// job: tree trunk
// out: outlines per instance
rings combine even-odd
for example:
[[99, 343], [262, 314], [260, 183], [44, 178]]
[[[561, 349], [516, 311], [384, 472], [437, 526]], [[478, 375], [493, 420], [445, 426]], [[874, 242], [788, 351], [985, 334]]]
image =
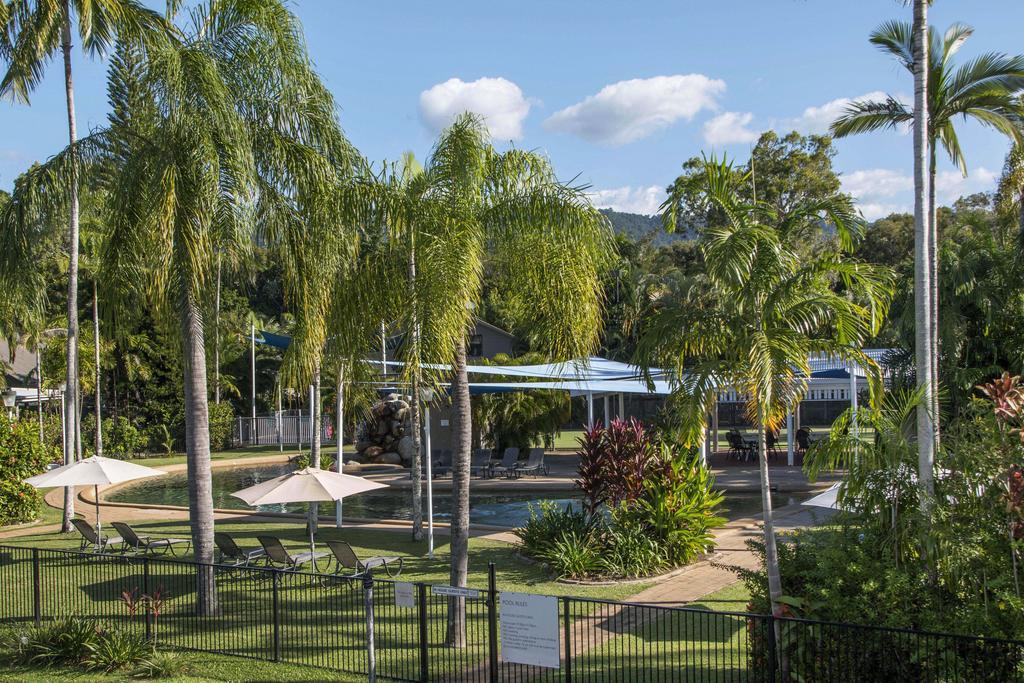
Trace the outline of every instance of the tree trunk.
[[914, 120], [913, 125], [914, 171], [915, 267], [914, 278], [915, 318], [915, 362], [917, 382], [924, 393], [922, 403], [917, 410], [917, 433], [919, 480], [921, 492], [921, 508], [926, 517], [930, 515], [934, 493], [933, 473], [934, 465], [934, 426], [931, 418], [934, 388], [930, 380], [932, 373], [932, 337], [934, 333], [930, 302], [930, 294], [932, 283], [930, 252], [930, 236], [927, 193], [928, 171], [927, 166], [928, 140], [927, 57], [928, 41], [927, 0], [914, 0], [913, 35], [914, 67]]
[[[413, 441], [413, 456], [411, 465], [412, 485], [412, 536], [414, 541], [422, 541], [424, 537], [423, 531], [422, 446], [421, 434], [420, 387], [421, 382], [420, 369], [420, 333], [416, 292], [416, 267], [414, 230], [410, 227], [410, 249], [407, 269], [409, 282], [410, 305], [412, 309], [412, 342], [413, 372], [411, 386], [410, 412], [411, 434]], [[427, 452], [426, 457], [432, 457]]]
[[929, 201], [929, 255], [931, 276], [930, 295], [929, 301], [933, 331], [932, 339], [930, 380], [932, 387], [932, 402], [931, 406], [934, 438], [934, 450], [938, 452], [940, 445], [940, 435], [939, 368], [941, 344], [941, 331], [939, 313], [939, 299], [941, 282], [939, 275], [939, 231], [938, 227], [935, 183], [936, 179], [936, 149], [934, 140], [929, 140], [929, 185], [928, 189]]
[[[465, 587], [467, 579], [468, 567], [470, 459], [471, 437], [471, 411], [466, 362], [466, 349], [463, 341], [456, 347], [454, 371], [451, 384], [453, 457], [452, 466], [452, 487], [451, 540], [451, 560], [450, 585]], [[465, 606], [463, 598], [449, 598], [447, 645], [454, 647], [465, 647]]]
[[[79, 251], [79, 207], [76, 141], [77, 135], [71, 60], [71, 13], [69, 0], [63, 2], [64, 18], [62, 29], [62, 43], [68, 127], [72, 174], [69, 189], [69, 210], [68, 248], [69, 258], [67, 312], [68, 320], [66, 342], [66, 395], [64, 420], [66, 424], [64, 446], [65, 465], [74, 461], [78, 414], [77, 409], [78, 379], [78, 303], [77, 299]], [[64, 497], [64, 508], [61, 529], [64, 533], [72, 530], [71, 520], [74, 516], [74, 488], [65, 486]]]
[[93, 280], [93, 318], [95, 377], [95, 419], [96, 423], [95, 432], [95, 450], [97, 456], [103, 456], [102, 425], [101, 398], [102, 393], [100, 345], [100, 334], [98, 312], [98, 298], [97, 283]]
[[199, 615], [213, 615], [217, 613], [217, 598], [213, 572], [211, 567], [214, 557], [214, 523], [211, 474], [206, 356], [203, 323], [200, 308], [191, 292], [182, 292], [180, 318], [182, 339], [185, 411], [185, 437], [188, 483], [190, 524], [195, 560], [202, 565], [197, 567], [197, 586], [196, 606]]
[[[313, 380], [311, 415], [312, 428], [310, 450], [310, 468], [321, 469], [321, 418], [320, 361], [316, 362], [313, 373]], [[318, 529], [319, 507], [318, 502], [310, 502], [308, 510], [308, 522], [310, 534], [315, 534]]]
[[[763, 414], [758, 414], [758, 454], [763, 515], [765, 555], [765, 569], [767, 577], [772, 613], [775, 617], [782, 616], [780, 599], [782, 595], [782, 590], [774, 525], [767, 454], [766, 426]], [[780, 647], [778, 651], [783, 672], [783, 680], [787, 680], [786, 673], [787, 667]], [[779, 622], [773, 621], [776, 643], [781, 645]]]
[[214, 347], [214, 389], [215, 403], [219, 405], [221, 401], [220, 370], [220, 330], [221, 284], [222, 273], [221, 266], [221, 257], [218, 253], [217, 262], [217, 273], [215, 303], [215, 313], [214, 330], [215, 334]]
[[42, 339], [42, 333], [37, 339], [35, 358], [36, 371], [37, 375], [37, 410], [39, 437], [40, 444], [45, 446], [46, 442], [45, 439], [42, 406], [42, 399], [41, 401], [43, 380], [41, 367]]

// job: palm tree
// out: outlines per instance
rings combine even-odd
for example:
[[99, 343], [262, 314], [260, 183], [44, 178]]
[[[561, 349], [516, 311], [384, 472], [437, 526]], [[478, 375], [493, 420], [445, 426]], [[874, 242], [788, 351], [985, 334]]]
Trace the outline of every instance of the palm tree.
[[[852, 103], [831, 127], [836, 137], [900, 126], [913, 121], [915, 139], [915, 231], [920, 233], [921, 239], [915, 239], [916, 250], [925, 249], [924, 262], [915, 264], [915, 290], [923, 293], [919, 304], [916, 346], [919, 377], [928, 379], [924, 400], [919, 408], [921, 434], [934, 433], [934, 439], [920, 439], [921, 483], [928, 491], [932, 491], [930, 470], [939, 433], [938, 392], [938, 243], [935, 188], [937, 147], [941, 145], [951, 160], [966, 177], [967, 166], [954, 123], [956, 117], [972, 118], [1020, 141], [1024, 114], [1016, 95], [1024, 86], [1024, 57], [990, 53], [982, 55], [956, 68], [953, 58], [974, 30], [967, 26], [954, 23], [943, 36], [926, 27], [926, 2], [916, 0], [913, 25], [898, 21], [884, 23], [870, 35], [871, 42], [898, 60], [915, 76], [915, 104], [913, 110], [891, 95], [883, 102], [864, 101]], [[925, 232], [918, 231], [917, 200], [923, 201]], [[918, 166], [927, 168], [927, 177], [917, 178]], [[916, 159], [919, 143], [927, 161]]]
[[[644, 367], [673, 367], [675, 378], [670, 403], [676, 410], [682, 433], [692, 446], [701, 443], [717, 392], [729, 387], [745, 398], [747, 417], [757, 426], [764, 527], [766, 569], [773, 610], [778, 613], [782, 592], [774, 532], [767, 455], [766, 432], [777, 429], [795, 408], [806, 391], [810, 356], [823, 354], [868, 368], [876, 382], [880, 379], [877, 366], [858, 347], [881, 327], [890, 296], [887, 272], [847, 258], [839, 251], [826, 251], [811, 260], [800, 258], [798, 248], [820, 231], [823, 224], [834, 226], [844, 248], [849, 249], [859, 225], [848, 199], [840, 195], [818, 200], [802, 200], [783, 214], [766, 203], [742, 200], [741, 185], [750, 182], [750, 174], [739, 174], [727, 161], [705, 160], [701, 192], [722, 218], [704, 230], [700, 243], [705, 263], [704, 274], [679, 282], [653, 302], [640, 332], [637, 360]], [[672, 192], [662, 207], [672, 217], [671, 204], [682, 199]]]
[[[209, 564], [213, 558], [213, 516], [208, 425], [204, 301], [210, 297], [217, 253], [243, 261], [251, 249], [256, 225], [267, 234], [282, 234], [310, 213], [303, 201], [317, 207], [323, 186], [336, 184], [334, 159], [344, 142], [336, 118], [334, 102], [311, 67], [297, 20], [279, 0], [225, 0], [196, 7], [185, 20], [186, 28], [142, 51], [122, 41], [110, 62], [110, 125], [53, 158], [35, 173], [31, 183], [38, 188], [60, 188], [75, 171], [69, 157], [75, 153], [105, 193], [109, 220], [104, 266], [113, 292], [121, 296], [145, 295], [171, 330], [176, 326], [182, 346], [190, 517], [196, 560]], [[197, 608], [208, 615], [217, 609], [212, 572], [199, 572]], [[16, 239], [32, 226], [19, 223], [6, 231], [7, 239]]]
[[[78, 397], [78, 282], [79, 218], [78, 175], [74, 158], [77, 136], [71, 54], [73, 26], [77, 28], [83, 47], [93, 55], [101, 53], [110, 47], [116, 36], [123, 40], [147, 40], [165, 29], [162, 17], [134, 0], [64, 0], [60, 2], [40, 2], [36, 0], [12, 0], [0, 4], [0, 25], [5, 29], [0, 40], [0, 57], [8, 67], [0, 83], [0, 96], [28, 104], [29, 96], [42, 79], [47, 61], [59, 50], [62, 54], [69, 141], [71, 153], [71, 174], [68, 184], [68, 273], [66, 363], [67, 373], [66, 391], [69, 396]], [[69, 400], [65, 407], [66, 434], [64, 447], [65, 463], [74, 458], [74, 438], [79, 429], [79, 416], [76, 408], [77, 400]], [[72, 489], [66, 487], [62, 531], [70, 531], [73, 514]]]
[[[481, 118], [465, 113], [441, 134], [425, 166], [423, 196], [426, 203], [416, 224], [416, 284], [421, 353], [426, 362], [452, 365], [451, 386], [453, 448], [450, 585], [465, 586], [468, 566], [469, 472], [471, 441], [471, 415], [466, 364], [466, 342], [481, 295], [483, 271], [486, 267], [502, 294], [508, 319], [532, 347], [557, 360], [586, 355], [598, 346], [601, 330], [602, 300], [600, 275], [610, 260], [610, 233], [606, 220], [591, 204], [583, 189], [558, 182], [549, 161], [539, 154], [513, 149], [500, 154], [493, 148]], [[449, 608], [448, 642], [455, 647], [465, 643], [465, 606], [455, 598]]]

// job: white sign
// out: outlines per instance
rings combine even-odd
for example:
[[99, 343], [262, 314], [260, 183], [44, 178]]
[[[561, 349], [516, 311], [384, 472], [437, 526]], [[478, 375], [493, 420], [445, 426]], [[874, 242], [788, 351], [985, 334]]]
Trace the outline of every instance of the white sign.
[[560, 634], [558, 620], [558, 601], [557, 597], [520, 593], [502, 592], [500, 596], [500, 633], [501, 655], [503, 661], [551, 668], [560, 668]]
[[432, 586], [431, 590], [433, 595], [437, 595], [453, 597], [460, 597], [474, 599], [479, 598], [480, 591], [474, 589], [446, 586]]
[[413, 583], [403, 582], [396, 582], [394, 586], [395, 606], [405, 608], [416, 608], [416, 601], [414, 587]]

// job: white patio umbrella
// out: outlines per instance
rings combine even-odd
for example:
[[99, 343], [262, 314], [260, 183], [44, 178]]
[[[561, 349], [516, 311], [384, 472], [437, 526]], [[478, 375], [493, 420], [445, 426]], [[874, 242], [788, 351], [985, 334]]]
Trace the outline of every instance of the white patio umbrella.
[[[388, 487], [387, 485], [346, 474], [311, 467], [289, 473], [232, 493], [231, 495], [253, 506], [274, 504], [336, 501], [355, 494]], [[313, 519], [308, 519], [310, 552], [315, 553], [314, 527]]]
[[165, 471], [151, 468], [116, 459], [99, 456], [94, 456], [68, 464], [29, 478], [24, 481], [37, 488], [68, 487], [93, 485], [94, 489], [96, 512], [96, 534], [101, 535], [101, 523], [98, 486], [118, 483], [167, 474]]

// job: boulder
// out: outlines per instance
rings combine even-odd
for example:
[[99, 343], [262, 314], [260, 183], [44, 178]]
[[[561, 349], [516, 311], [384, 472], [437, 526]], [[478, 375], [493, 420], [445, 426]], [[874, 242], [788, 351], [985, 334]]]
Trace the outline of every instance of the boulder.
[[364, 450], [362, 454], [365, 458], [371, 461], [374, 460], [384, 452], [384, 448], [374, 445], [376, 446], [371, 446]]
[[413, 459], [415, 451], [415, 445], [412, 436], [404, 436], [398, 441], [396, 449], [400, 456], [403, 464], [410, 465]]
[[395, 452], [384, 452], [376, 458], [376, 462], [382, 464], [389, 464], [398, 465], [402, 463], [401, 456]]
[[360, 441], [355, 444], [354, 448], [358, 452], [362, 452], [374, 445], [372, 441]]

